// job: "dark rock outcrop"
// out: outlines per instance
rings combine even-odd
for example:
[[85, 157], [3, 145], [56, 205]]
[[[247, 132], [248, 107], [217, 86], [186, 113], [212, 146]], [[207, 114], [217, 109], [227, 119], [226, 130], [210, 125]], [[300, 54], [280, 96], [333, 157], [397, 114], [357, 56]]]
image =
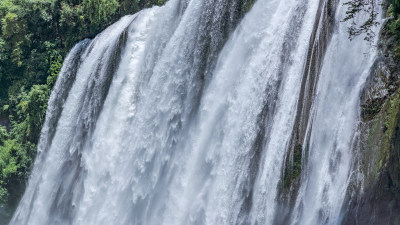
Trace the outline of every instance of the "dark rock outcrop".
[[361, 113], [362, 121], [361, 125], [360, 146], [359, 165], [360, 171], [363, 175], [359, 182], [360, 184], [350, 198], [350, 202], [347, 206], [347, 212], [343, 219], [342, 224], [356, 225], [357, 224], [386, 224], [390, 225], [400, 224], [400, 59], [396, 58], [394, 51], [398, 37], [390, 33], [384, 25], [377, 48], [378, 52], [378, 56], [371, 71], [361, 95]]

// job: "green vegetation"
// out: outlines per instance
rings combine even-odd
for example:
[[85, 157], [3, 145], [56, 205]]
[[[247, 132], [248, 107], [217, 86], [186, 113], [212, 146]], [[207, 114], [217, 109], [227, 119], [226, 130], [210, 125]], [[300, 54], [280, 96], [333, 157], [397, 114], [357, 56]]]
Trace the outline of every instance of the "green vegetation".
[[[382, 4], [387, 13], [388, 20], [387, 27], [393, 35], [400, 36], [400, 0], [385, 0], [381, 2], [377, 0], [350, 0], [343, 5], [348, 6], [346, 13], [346, 17], [342, 21], [352, 21], [352, 25], [348, 27], [349, 37], [351, 39], [361, 34], [365, 34], [365, 40], [372, 41], [372, 37], [376, 36], [374, 30], [373, 32], [373, 27], [379, 25], [378, 19], [378, 12], [376, 8], [376, 4]], [[363, 21], [356, 22], [355, 19], [359, 13], [366, 13], [369, 15], [367, 19]], [[400, 55], [400, 41], [396, 47], [396, 51], [398, 58]], [[396, 39], [399, 40], [399, 38]]]
[[165, 0], [0, 0], [0, 204], [5, 207], [16, 204], [22, 193], [36, 152], [36, 146], [44, 120], [49, 96], [62, 65], [63, 59], [72, 46], [83, 39], [93, 37], [106, 27], [114, 22], [124, 15], [132, 14], [145, 7], [164, 4]]
[[[377, 19], [378, 13], [375, 7], [376, 0], [352, 0], [343, 4], [348, 7], [346, 13], [346, 17], [342, 21], [347, 21], [351, 20], [353, 22], [351, 26], [348, 27], [349, 37], [351, 39], [363, 33], [366, 33], [365, 40], [371, 41], [375, 34], [372, 28], [378, 25]], [[357, 24], [354, 20], [357, 14], [362, 12], [367, 14], [370, 16], [366, 20], [361, 22], [361, 24]]]
[[[385, 165], [389, 166], [391, 165], [386, 164], [391, 160], [398, 157], [397, 156], [400, 152], [396, 153], [396, 151], [400, 151], [400, 149], [394, 148], [396, 133], [398, 131], [400, 123], [400, 89], [384, 103], [383, 103], [381, 111], [374, 117], [371, 123], [366, 145], [367, 150], [372, 150], [367, 153], [366, 163], [372, 163], [371, 159], [376, 158], [375, 163], [372, 167], [374, 168], [375, 174], [379, 173]], [[390, 166], [400, 166], [400, 161], [398, 162], [394, 162], [395, 164]], [[400, 186], [400, 179], [399, 181], [399, 188]], [[372, 154], [376, 156], [370, 155]]]
[[243, 0], [243, 9], [245, 13], [249, 11], [250, 11], [250, 10], [253, 6], [256, 1], [257, 0]]
[[382, 106], [385, 100], [384, 98], [380, 99], [373, 99], [369, 101], [364, 105], [360, 106], [362, 107], [361, 115], [364, 120], [369, 120], [373, 118], [376, 114], [380, 112]]
[[397, 175], [392, 177], [392, 185], [398, 189], [400, 189], [400, 177], [396, 176], [400, 173], [400, 149], [398, 145], [398, 140], [395, 138], [398, 138], [400, 126], [400, 89], [384, 104], [382, 113], [379, 115], [378, 119], [382, 125], [381, 126], [382, 129], [376, 130], [374, 131], [380, 133], [378, 145], [378, 158], [376, 168], [379, 172], [383, 169], [388, 170], [390, 174]]
[[396, 59], [400, 59], [400, 1], [398, 0], [390, 0], [387, 12], [388, 16], [390, 19], [388, 22], [387, 27], [390, 33], [396, 37], [395, 55]]
[[301, 144], [297, 144], [294, 149], [293, 155], [292, 159], [288, 158], [285, 165], [285, 171], [283, 183], [283, 188], [288, 189], [293, 183], [295, 181], [298, 179], [301, 173], [302, 169], [302, 155], [303, 149]]
[[362, 168], [365, 175], [365, 185], [368, 195], [366, 198], [374, 201], [367, 204], [378, 204], [376, 210], [380, 210], [383, 212], [390, 212], [387, 219], [390, 221], [398, 221], [400, 218], [399, 214], [397, 213], [400, 208], [400, 88], [395, 93], [388, 98], [382, 106], [382, 108], [378, 114], [374, 116], [372, 120], [367, 124], [368, 128], [366, 137], [363, 150]]
[[12, 195], [17, 194], [13, 192], [16, 188], [14, 187], [21, 185], [27, 177], [29, 168], [32, 163], [33, 154], [34, 150], [34, 145], [27, 143], [21, 145], [22, 141], [17, 139], [12, 139], [4, 128], [0, 128], [0, 167], [1, 171], [0, 176], [0, 198], [3, 199], [2, 204], [5, 204], [4, 200], [8, 199]]

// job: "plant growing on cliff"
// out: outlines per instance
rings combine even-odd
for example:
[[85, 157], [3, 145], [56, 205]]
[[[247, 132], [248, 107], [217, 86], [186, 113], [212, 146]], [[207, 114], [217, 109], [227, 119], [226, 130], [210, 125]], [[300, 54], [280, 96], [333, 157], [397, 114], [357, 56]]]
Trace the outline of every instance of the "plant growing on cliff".
[[[344, 3], [344, 5], [348, 7], [347, 9], [345, 17], [342, 22], [351, 21], [351, 25], [348, 27], [348, 31], [350, 40], [354, 39], [358, 35], [365, 34], [364, 40], [371, 41], [375, 35], [373, 28], [380, 24], [377, 20], [378, 12], [376, 9], [377, 4], [376, 0], [352, 0]], [[369, 16], [366, 18], [368, 19], [360, 21], [356, 20], [357, 15], [361, 14], [362, 12]]]
[[[351, 25], [348, 28], [349, 36], [350, 40], [362, 34], [366, 34], [365, 40], [371, 41], [375, 34], [372, 27], [379, 25], [378, 18], [378, 14], [377, 7], [381, 4], [386, 12], [386, 18], [388, 19], [387, 28], [392, 34], [397, 36], [397, 42], [399, 43], [396, 47], [396, 54], [400, 57], [400, 42], [399, 38], [400, 34], [400, 0], [351, 0], [343, 4], [349, 7], [346, 12], [346, 16], [342, 21], [352, 21]], [[356, 21], [357, 15], [363, 13], [368, 15], [367, 19], [363, 21]]]
[[[115, 22], [122, 16], [135, 13], [142, 8], [158, 4], [164, 4], [166, 0], [0, 0], [0, 202], [0, 206], [4, 205], [9, 207], [15, 203], [23, 192], [24, 185], [36, 153], [36, 146], [42, 125], [44, 121], [48, 98], [62, 66], [63, 59], [71, 47], [84, 38], [92, 38], [107, 26]], [[0, 221], [4, 221], [1, 212]]]
[[303, 148], [301, 144], [297, 144], [294, 148], [293, 155], [287, 159], [285, 167], [283, 182], [283, 188], [288, 189], [293, 183], [295, 181], [300, 177], [302, 169], [302, 160]]

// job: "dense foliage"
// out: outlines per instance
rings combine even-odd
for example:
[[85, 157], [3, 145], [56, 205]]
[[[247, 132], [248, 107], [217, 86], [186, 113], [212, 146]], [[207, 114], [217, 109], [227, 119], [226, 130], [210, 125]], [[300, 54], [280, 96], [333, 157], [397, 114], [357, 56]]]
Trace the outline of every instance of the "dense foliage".
[[390, 3], [388, 7], [388, 15], [390, 19], [387, 26], [389, 31], [392, 35], [396, 36], [397, 44], [396, 42], [395, 57], [400, 60], [400, 0], [389, 0]]
[[36, 146], [40, 133], [41, 127], [44, 121], [47, 104], [51, 89], [61, 68], [63, 60], [66, 54], [73, 45], [84, 38], [93, 37], [106, 27], [124, 15], [133, 13], [144, 7], [163, 4], [166, 0], [0, 0], [0, 202], [2, 206], [13, 204], [18, 201], [35, 156]]

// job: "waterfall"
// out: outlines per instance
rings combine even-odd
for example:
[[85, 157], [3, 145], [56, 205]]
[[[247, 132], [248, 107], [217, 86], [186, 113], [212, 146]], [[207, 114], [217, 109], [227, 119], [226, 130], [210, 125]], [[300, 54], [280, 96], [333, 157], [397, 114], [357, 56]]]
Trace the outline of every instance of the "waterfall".
[[[348, 40], [347, 23], [341, 22], [347, 9], [340, 0], [258, 0], [244, 17], [240, 9], [242, 0], [170, 0], [163, 6], [144, 10], [134, 15], [123, 17], [92, 40], [85, 40], [75, 46], [67, 57], [51, 95], [38, 149], [38, 153], [27, 189], [11, 221], [10, 225], [111, 225], [266, 224], [339, 224], [345, 212], [345, 206], [350, 191], [348, 187], [356, 171], [355, 165], [358, 135], [360, 93], [375, 58], [374, 46], [358, 37], [352, 41]], [[301, 156], [301, 174], [287, 179], [289, 168]]]

